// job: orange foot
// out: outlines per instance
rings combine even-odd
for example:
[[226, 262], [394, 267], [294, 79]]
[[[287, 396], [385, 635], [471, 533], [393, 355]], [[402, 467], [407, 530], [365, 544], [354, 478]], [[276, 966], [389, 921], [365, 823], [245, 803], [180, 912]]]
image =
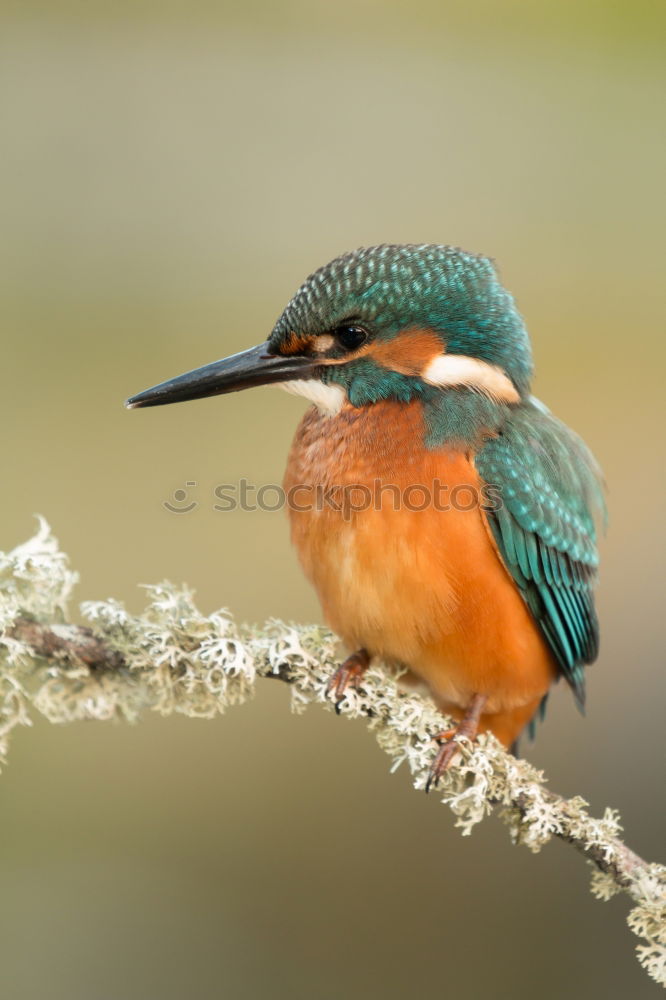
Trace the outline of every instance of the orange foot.
[[358, 690], [361, 680], [370, 663], [370, 656], [365, 649], [360, 649], [352, 654], [335, 670], [328, 683], [326, 689], [326, 695], [333, 693], [335, 700], [335, 710], [340, 715], [340, 708], [347, 687], [351, 685], [354, 689]]
[[441, 744], [429, 773], [425, 788], [426, 794], [437, 785], [441, 776], [449, 767], [458, 749], [459, 738], [462, 737], [472, 741], [476, 736], [483, 707], [487, 699], [485, 695], [475, 694], [462, 720], [454, 727], [439, 734], [434, 738]]

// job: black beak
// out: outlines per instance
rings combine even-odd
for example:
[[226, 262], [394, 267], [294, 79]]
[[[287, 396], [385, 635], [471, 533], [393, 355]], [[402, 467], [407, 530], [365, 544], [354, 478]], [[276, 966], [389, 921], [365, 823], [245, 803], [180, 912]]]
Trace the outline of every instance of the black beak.
[[126, 400], [127, 408], [140, 408], [196, 399], [236, 391], [255, 386], [311, 377], [316, 366], [315, 360], [301, 356], [285, 356], [268, 354], [269, 346], [267, 341], [259, 345], [229, 357], [191, 371], [146, 390]]

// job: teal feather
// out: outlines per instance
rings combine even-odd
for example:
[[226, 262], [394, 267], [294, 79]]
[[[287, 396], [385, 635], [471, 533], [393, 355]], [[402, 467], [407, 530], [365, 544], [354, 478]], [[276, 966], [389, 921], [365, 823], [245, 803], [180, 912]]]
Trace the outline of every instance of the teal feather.
[[536, 537], [533, 532], [529, 532], [526, 537], [526, 547], [528, 559], [530, 575], [538, 585], [543, 583], [543, 577], [542, 570]]
[[486, 483], [497, 488], [503, 501], [500, 509], [488, 513], [490, 525], [502, 556], [553, 653], [581, 708], [585, 697], [583, 666], [596, 658], [598, 651], [598, 627], [593, 597], [598, 562], [595, 520], [605, 520], [603, 489], [597, 465], [583, 442], [536, 401], [530, 400], [511, 411], [497, 436], [487, 440], [476, 457], [476, 467]]
[[521, 530], [515, 531], [511, 525], [512, 542], [516, 552], [518, 565], [523, 577], [528, 578], [530, 574], [525, 535]]

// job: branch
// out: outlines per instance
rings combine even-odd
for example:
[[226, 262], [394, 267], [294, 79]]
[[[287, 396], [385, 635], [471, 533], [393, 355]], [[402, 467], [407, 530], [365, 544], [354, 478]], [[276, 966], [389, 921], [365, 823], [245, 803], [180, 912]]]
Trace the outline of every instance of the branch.
[[[332, 709], [325, 686], [338, 661], [335, 636], [321, 627], [268, 622], [264, 627], [238, 627], [224, 610], [206, 617], [197, 610], [190, 592], [166, 584], [148, 587], [149, 604], [141, 616], [132, 616], [116, 601], [83, 604], [82, 610], [95, 629], [66, 623], [65, 604], [76, 579], [43, 520], [35, 538], [0, 558], [0, 755], [4, 757], [12, 728], [30, 724], [31, 710], [56, 723], [85, 719], [137, 719], [146, 710], [208, 718], [252, 697], [257, 678], [275, 678], [290, 684], [293, 708], [300, 712], [313, 703]], [[507, 753], [489, 733], [472, 742], [460, 741], [460, 762], [443, 776], [439, 792], [466, 836], [487, 814], [496, 811], [515, 841], [536, 852], [553, 836], [569, 843], [593, 865], [592, 892], [602, 900], [624, 890], [635, 904], [628, 917], [629, 926], [645, 942], [637, 947], [638, 959], [656, 981], [666, 985], [666, 867], [644, 861], [621, 841], [618, 813], [608, 808], [601, 819], [590, 816], [583, 798], [565, 799], [546, 788], [543, 773]], [[435, 748], [434, 737], [442, 728], [442, 718], [433, 702], [423, 694], [401, 690], [396, 676], [374, 666], [365, 674], [361, 691], [348, 690], [340, 708], [343, 715], [366, 718], [380, 745], [393, 759], [393, 767], [407, 763], [416, 789], [424, 789]]]

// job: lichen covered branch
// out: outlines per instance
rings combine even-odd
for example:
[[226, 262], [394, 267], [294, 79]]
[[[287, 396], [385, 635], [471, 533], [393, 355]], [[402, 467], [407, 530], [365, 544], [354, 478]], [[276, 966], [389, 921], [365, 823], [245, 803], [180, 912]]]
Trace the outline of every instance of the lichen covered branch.
[[[36, 537], [12, 552], [0, 555], [0, 759], [6, 755], [10, 734], [17, 725], [29, 725], [32, 711], [56, 723], [85, 719], [138, 719], [143, 712], [180, 713], [195, 717], [211, 717], [251, 697], [258, 678], [270, 677], [289, 682], [294, 710], [301, 711], [313, 703], [333, 708], [325, 688], [339, 656], [334, 635], [319, 626], [293, 626], [275, 621], [260, 627], [238, 627], [224, 610], [206, 617], [197, 610], [190, 592], [166, 584], [148, 587], [148, 606], [141, 616], [131, 616], [118, 601], [86, 603], [81, 608], [91, 627], [66, 623], [66, 603], [76, 579], [44, 521]], [[644, 941], [637, 949], [639, 960], [656, 981], [666, 985], [666, 868], [642, 860], [621, 841], [618, 813], [608, 808], [600, 820], [590, 815], [583, 798], [564, 799], [548, 789], [541, 771], [507, 753], [490, 734], [472, 743], [461, 741], [459, 762], [442, 777], [439, 792], [465, 836], [493, 810], [505, 822], [514, 841], [536, 852], [553, 836], [571, 844], [593, 864], [592, 892], [603, 900], [623, 890], [634, 900], [628, 925]], [[374, 666], [365, 674], [360, 691], [348, 690], [340, 709], [344, 715], [364, 718], [395, 766], [408, 765], [416, 789], [424, 789], [435, 748], [434, 737], [442, 728], [442, 717], [425, 694], [402, 690], [395, 675]]]

